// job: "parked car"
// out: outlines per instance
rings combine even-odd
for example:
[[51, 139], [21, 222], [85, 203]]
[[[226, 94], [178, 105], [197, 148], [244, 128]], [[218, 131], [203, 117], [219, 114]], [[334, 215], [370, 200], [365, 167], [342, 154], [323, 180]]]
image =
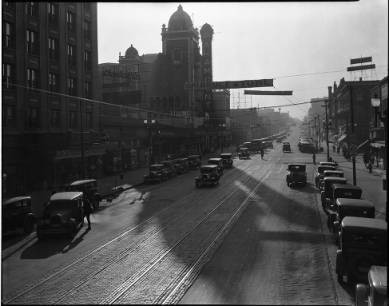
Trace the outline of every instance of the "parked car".
[[363, 284], [361, 283], [356, 285], [355, 296], [355, 306], [388, 306], [387, 289], [387, 266], [378, 266], [374, 265], [370, 267], [368, 274], [368, 284]]
[[371, 201], [363, 199], [343, 198], [337, 198], [335, 202], [335, 206], [333, 210], [331, 210], [328, 216], [328, 225], [330, 230], [336, 234], [336, 238], [338, 242], [339, 231], [341, 222], [344, 217], [349, 216], [371, 218], [375, 218], [375, 209], [374, 205]]
[[250, 159], [250, 154], [248, 148], [244, 147], [241, 147], [239, 150], [238, 154], [238, 158], [241, 159]]
[[283, 149], [282, 149], [284, 153], [289, 153], [291, 152], [291, 148], [289, 143], [285, 142], [287, 143], [283, 143]]
[[200, 167], [200, 175], [195, 178], [195, 184], [197, 188], [199, 188], [206, 185], [217, 185], [219, 182], [220, 176], [217, 165], [204, 165]]
[[350, 184], [340, 184], [334, 183], [329, 186], [329, 195], [326, 199], [325, 203], [324, 204], [325, 210], [328, 214], [329, 213], [335, 209], [336, 203], [335, 203], [337, 198], [341, 198], [360, 199], [362, 195], [362, 190], [359, 186], [355, 186]]
[[233, 164], [232, 153], [221, 153], [220, 156], [221, 159], [222, 157], [223, 167], [226, 168], [232, 168]]
[[366, 282], [368, 272], [371, 266], [376, 265], [382, 266], [387, 264], [387, 225], [386, 221], [379, 219], [356, 217], [351, 217], [347, 216], [342, 219], [339, 240], [339, 247], [336, 256], [336, 270], [338, 281], [342, 282], [345, 274], [348, 282], [360, 281]]
[[306, 167], [305, 165], [297, 164], [290, 164], [292, 165], [288, 165], [288, 172], [286, 175], [286, 185], [289, 187], [294, 186], [298, 184], [303, 184], [304, 186], [307, 182], [307, 176]]
[[156, 182], [160, 183], [164, 180], [168, 179], [167, 173], [163, 164], [151, 164], [149, 168], [149, 173], [148, 175], [144, 175], [144, 183], [151, 183]]
[[99, 207], [101, 196], [98, 192], [97, 188], [98, 188], [96, 179], [84, 179], [82, 180], [78, 180], [71, 183], [66, 187], [66, 191], [76, 191], [83, 192], [84, 196], [92, 205], [94, 210], [97, 210]]
[[165, 161], [161, 161], [160, 164], [164, 165], [165, 172], [168, 178], [171, 178], [177, 175], [176, 168], [173, 161], [171, 160], [163, 160]]
[[320, 187], [321, 197], [321, 202], [324, 209], [325, 205], [325, 204], [327, 200], [328, 200], [330, 196], [331, 190], [330, 188], [332, 184], [337, 184], [335, 183], [341, 184], [345, 184], [347, 183], [347, 179], [346, 178], [334, 177], [324, 177], [322, 180]]
[[173, 161], [175, 165], [176, 171], [179, 174], [183, 174], [188, 172], [189, 170], [189, 162], [188, 158], [180, 158], [173, 160]]
[[191, 155], [186, 158], [188, 158], [189, 168], [192, 169], [196, 169], [200, 167], [201, 165], [202, 164], [200, 155]]
[[42, 239], [49, 235], [65, 234], [71, 236], [75, 234], [79, 228], [81, 228], [84, 222], [84, 218], [83, 201], [85, 201], [84, 196], [82, 192], [74, 191], [76, 192], [60, 192], [53, 194], [50, 198], [48, 203], [45, 207], [43, 213], [43, 218], [38, 222], [37, 231], [38, 239]]
[[332, 166], [336, 168], [337, 168], [338, 164], [334, 161], [330, 162], [319, 162], [319, 165], [322, 166]]
[[223, 159], [221, 158], [209, 158], [208, 160], [208, 164], [212, 165], [216, 165], [218, 168], [218, 169], [220, 176], [223, 175], [224, 169], [223, 163]]
[[17, 231], [23, 230], [24, 233], [31, 233], [34, 229], [36, 222], [36, 217], [31, 208], [31, 196], [17, 196], [9, 199], [2, 203], [2, 231], [3, 235], [11, 233]]
[[324, 171], [327, 170], [335, 170], [336, 168], [332, 166], [328, 166], [328, 165], [325, 166], [321, 165], [323, 166], [318, 166], [315, 172], [314, 177], [315, 185], [318, 189], [320, 185], [319, 183], [321, 178], [322, 179], [324, 176]]

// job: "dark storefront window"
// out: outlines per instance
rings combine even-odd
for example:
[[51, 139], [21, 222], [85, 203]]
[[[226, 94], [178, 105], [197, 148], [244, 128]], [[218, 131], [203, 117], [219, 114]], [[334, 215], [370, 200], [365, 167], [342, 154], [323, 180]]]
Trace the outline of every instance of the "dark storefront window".
[[60, 110], [56, 109], [52, 109], [50, 115], [50, 122], [51, 126], [56, 128], [60, 127]]
[[9, 48], [14, 48], [14, 39], [15, 41], [14, 32], [14, 25], [8, 22], [4, 22], [3, 25], [3, 43], [4, 47]]
[[38, 37], [37, 32], [30, 30], [26, 30], [26, 47], [27, 53], [31, 54], [35, 54], [35, 55], [39, 54], [39, 50]]

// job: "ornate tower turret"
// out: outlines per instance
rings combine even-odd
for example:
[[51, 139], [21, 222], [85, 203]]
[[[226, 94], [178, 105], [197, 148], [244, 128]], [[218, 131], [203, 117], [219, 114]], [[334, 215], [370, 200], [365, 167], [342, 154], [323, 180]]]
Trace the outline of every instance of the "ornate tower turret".
[[203, 86], [205, 87], [204, 94], [204, 103], [205, 111], [208, 113], [212, 111], [211, 106], [212, 108], [212, 84], [213, 80], [212, 65], [212, 40], [214, 32], [211, 26], [207, 23], [202, 26], [200, 31], [202, 44], [202, 72]]

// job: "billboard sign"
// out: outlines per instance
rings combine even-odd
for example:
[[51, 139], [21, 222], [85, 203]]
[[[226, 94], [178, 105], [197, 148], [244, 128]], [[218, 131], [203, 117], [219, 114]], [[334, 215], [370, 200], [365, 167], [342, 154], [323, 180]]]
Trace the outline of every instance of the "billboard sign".
[[356, 64], [368, 62], [372, 62], [372, 58], [371, 56], [369, 57], [364, 57], [352, 59], [350, 59], [350, 63], [351, 65]]
[[355, 71], [360, 70], [375, 69], [375, 64], [371, 64], [369, 65], [362, 65], [351, 67], [347, 67], [347, 71]]
[[244, 94], [251, 95], [292, 95], [293, 93], [293, 91], [269, 91], [251, 90], [246, 90], [245, 89]]
[[220, 89], [239, 88], [243, 88], [264, 87], [272, 87], [273, 85], [273, 79], [260, 79], [258, 80], [253, 80], [233, 81], [226, 81], [212, 82], [212, 89]]

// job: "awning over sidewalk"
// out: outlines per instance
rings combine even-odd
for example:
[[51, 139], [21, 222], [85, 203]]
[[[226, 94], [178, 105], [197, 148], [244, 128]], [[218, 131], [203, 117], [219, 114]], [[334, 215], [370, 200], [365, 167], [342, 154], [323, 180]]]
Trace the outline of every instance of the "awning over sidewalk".
[[356, 147], [351, 154], [354, 155], [352, 154], [357, 154], [370, 143], [370, 139], [368, 139], [366, 140]]
[[348, 135], [347, 134], [343, 134], [343, 135], [339, 137], [338, 142], [339, 144], [345, 141], [346, 140]]
[[371, 147], [376, 148], [378, 149], [386, 147], [385, 146], [385, 142], [383, 141], [374, 141], [376, 142], [372, 142], [370, 145]]

